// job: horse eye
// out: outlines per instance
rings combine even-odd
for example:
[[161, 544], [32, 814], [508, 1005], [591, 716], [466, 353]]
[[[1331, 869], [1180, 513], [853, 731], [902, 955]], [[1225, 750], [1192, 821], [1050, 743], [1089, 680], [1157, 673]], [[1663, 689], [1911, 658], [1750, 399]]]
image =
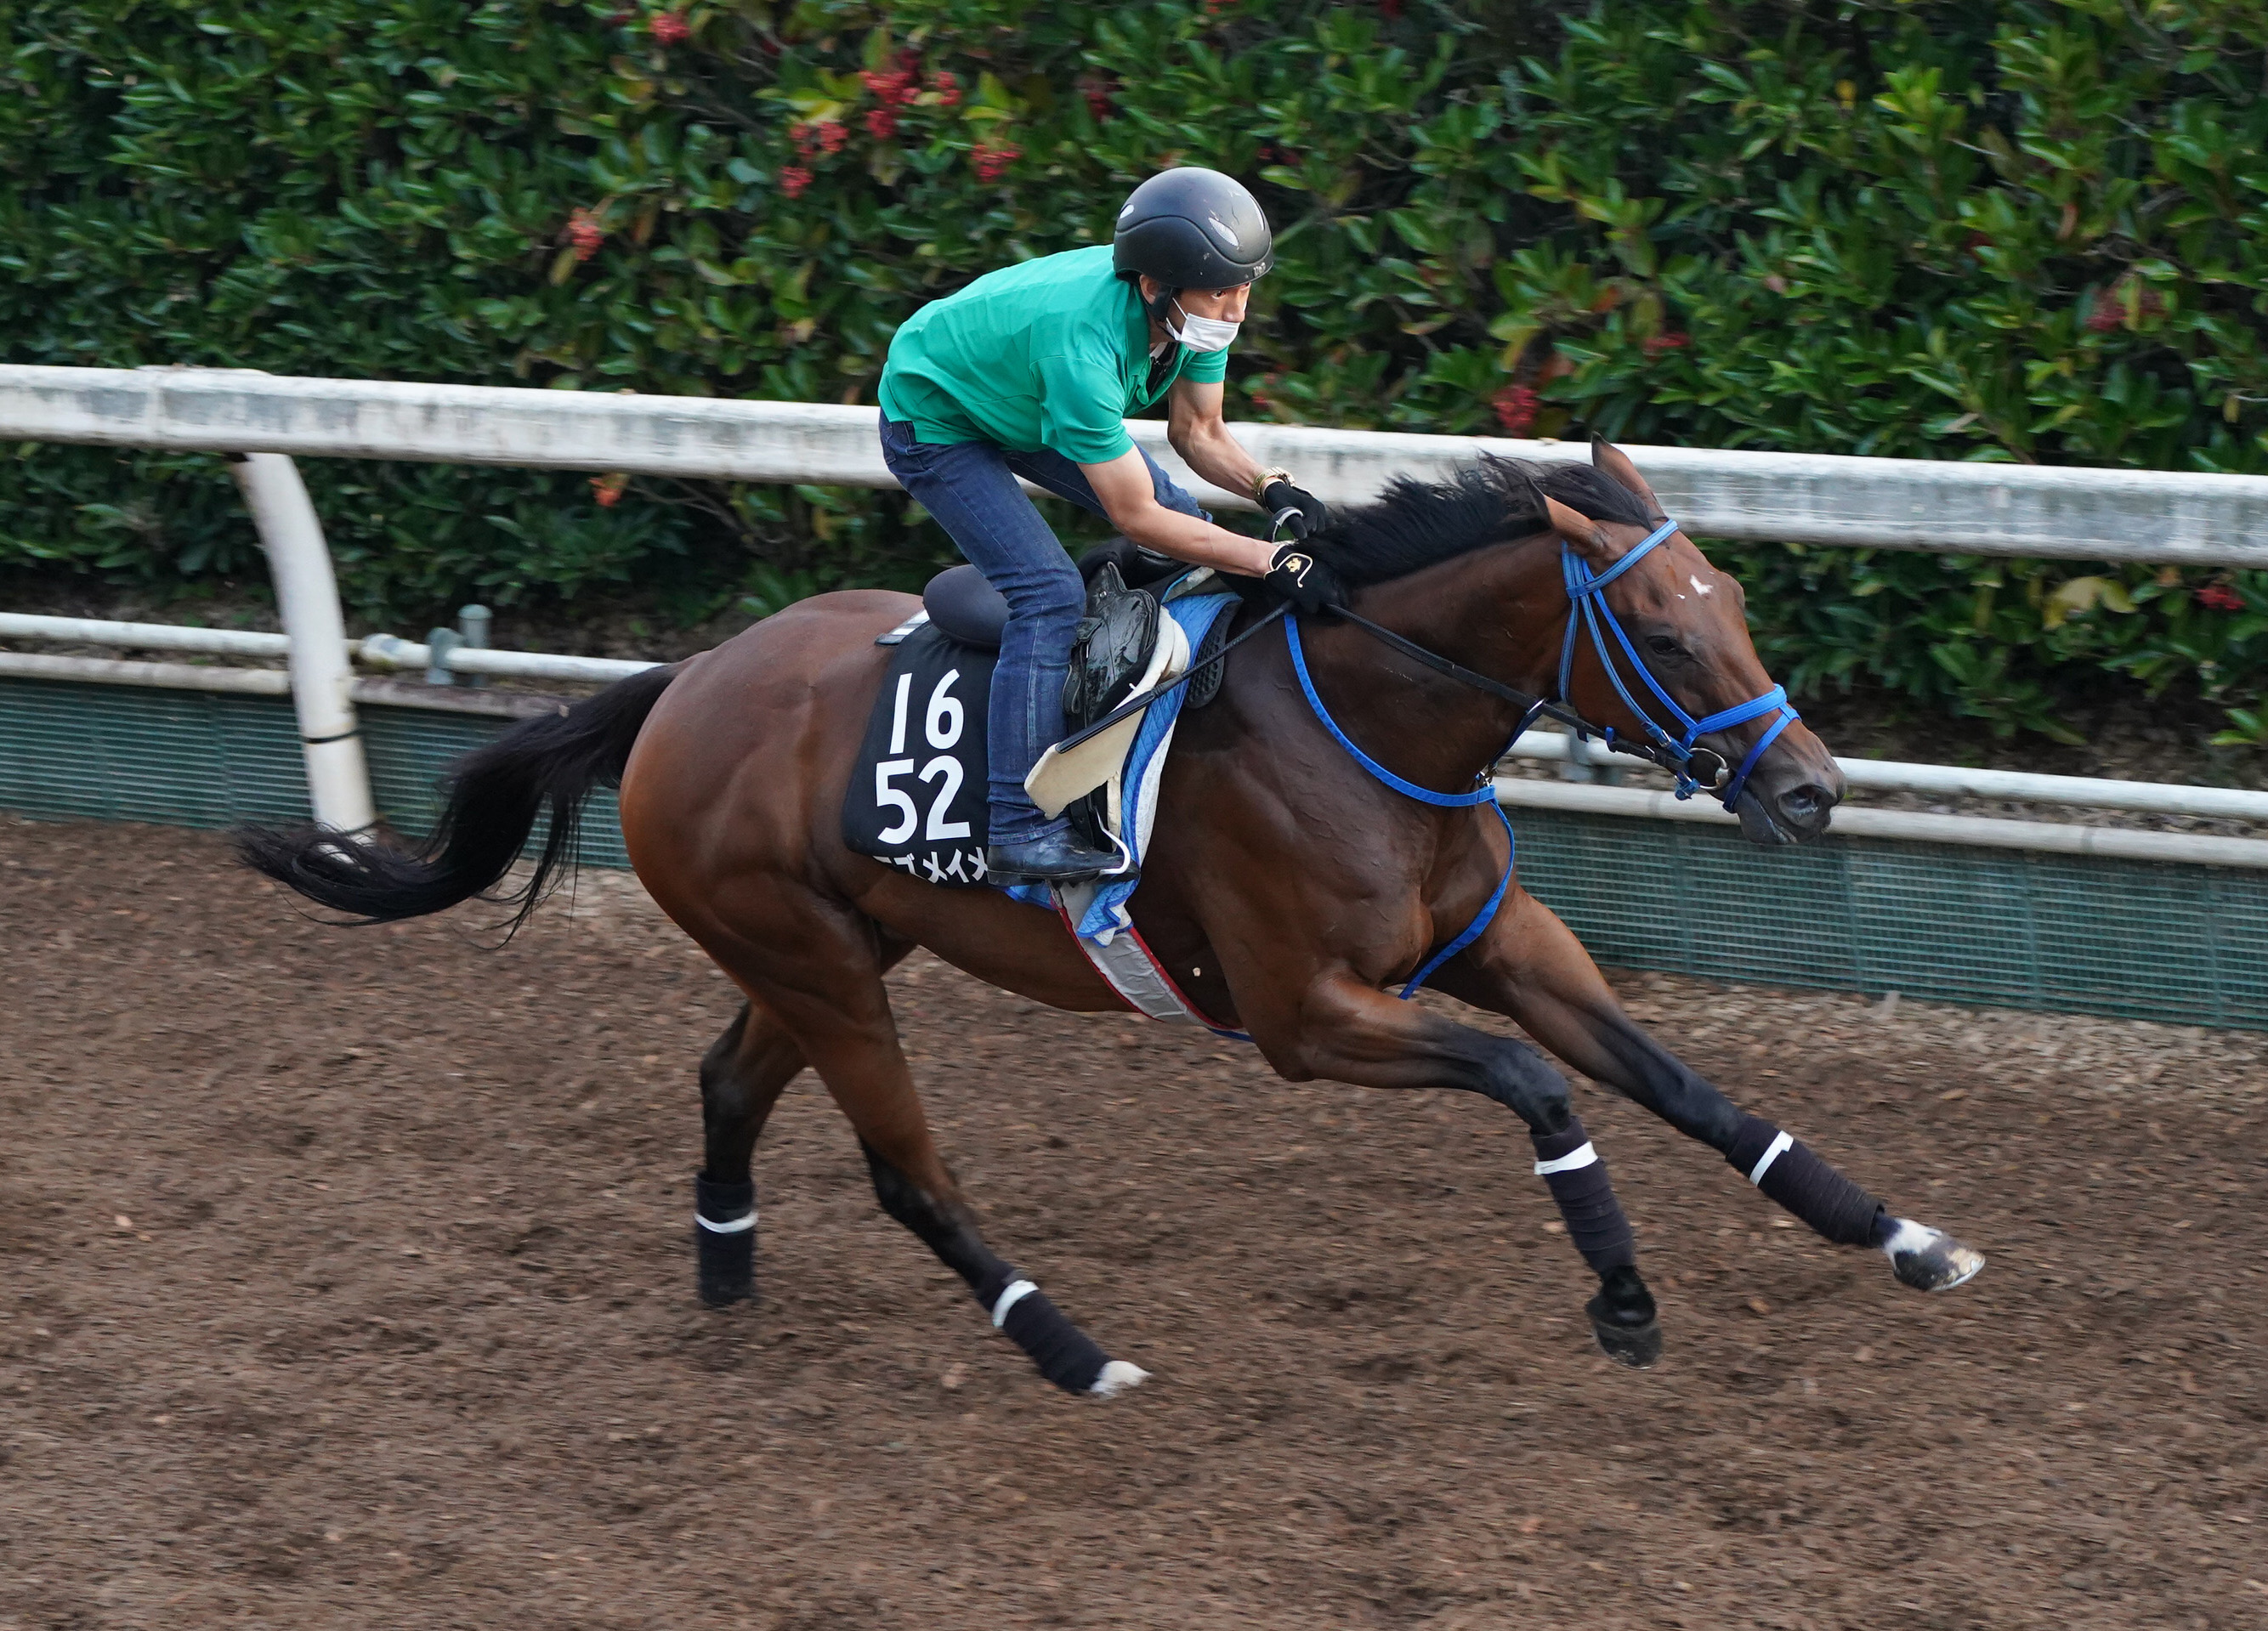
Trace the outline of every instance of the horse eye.
[[1679, 658], [1684, 655], [1683, 648], [1672, 637], [1658, 634], [1646, 636], [1646, 647], [1652, 655], [1667, 659]]

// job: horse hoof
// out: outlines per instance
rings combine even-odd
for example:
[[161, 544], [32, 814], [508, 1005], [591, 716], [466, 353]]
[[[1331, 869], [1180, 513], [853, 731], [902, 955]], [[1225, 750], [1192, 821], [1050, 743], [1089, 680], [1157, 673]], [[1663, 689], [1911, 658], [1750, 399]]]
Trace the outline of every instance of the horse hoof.
[[1659, 1360], [1662, 1350], [1663, 1340], [1658, 1321], [1651, 1321], [1638, 1327], [1624, 1326], [1594, 1319], [1594, 1334], [1602, 1351], [1617, 1363], [1636, 1370], [1651, 1370]]
[[1896, 1230], [1882, 1246], [1901, 1284], [1924, 1292], [1946, 1291], [1966, 1282], [1981, 1271], [1986, 1262], [1983, 1254], [1941, 1231], [1906, 1219], [1899, 1219]]
[[1106, 1363], [1101, 1374], [1088, 1390], [1093, 1396], [1109, 1398], [1130, 1391], [1150, 1378], [1150, 1373], [1128, 1362], [1112, 1359]]
[[1623, 1310], [1625, 1318], [1620, 1319], [1604, 1295], [1593, 1297], [1586, 1306], [1600, 1350], [1616, 1363], [1635, 1370], [1650, 1370], [1660, 1358], [1664, 1341], [1658, 1320], [1649, 1310], [1642, 1319], [1633, 1324], [1627, 1319], [1630, 1310]]

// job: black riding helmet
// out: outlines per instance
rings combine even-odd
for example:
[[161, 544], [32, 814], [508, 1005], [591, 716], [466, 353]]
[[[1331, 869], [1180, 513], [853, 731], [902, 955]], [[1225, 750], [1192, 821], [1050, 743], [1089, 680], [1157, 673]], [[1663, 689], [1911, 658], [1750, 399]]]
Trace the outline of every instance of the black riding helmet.
[[1230, 176], [1209, 169], [1189, 166], [1164, 171], [1138, 186], [1116, 217], [1113, 261], [1119, 277], [1130, 281], [1146, 275], [1166, 286], [1161, 305], [1183, 289], [1216, 290], [1241, 286], [1265, 275], [1273, 266], [1272, 234], [1262, 208], [1248, 189]]

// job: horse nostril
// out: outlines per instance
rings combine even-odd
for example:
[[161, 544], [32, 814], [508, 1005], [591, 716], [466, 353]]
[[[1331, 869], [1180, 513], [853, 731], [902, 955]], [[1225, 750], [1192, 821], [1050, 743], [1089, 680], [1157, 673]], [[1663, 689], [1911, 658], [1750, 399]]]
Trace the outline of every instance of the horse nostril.
[[1790, 820], [1806, 824], [1815, 819], [1836, 803], [1833, 794], [1818, 783], [1806, 782], [1791, 789], [1782, 794], [1777, 801], [1780, 812]]

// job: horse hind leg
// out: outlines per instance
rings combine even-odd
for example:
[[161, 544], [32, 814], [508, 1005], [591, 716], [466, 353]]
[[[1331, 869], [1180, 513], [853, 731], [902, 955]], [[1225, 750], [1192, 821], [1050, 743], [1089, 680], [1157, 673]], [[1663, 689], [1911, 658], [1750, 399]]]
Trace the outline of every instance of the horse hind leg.
[[723, 1308], [752, 1298], [758, 1210], [751, 1167], [754, 1146], [781, 1092], [806, 1064], [800, 1050], [770, 1011], [749, 1003], [705, 1054], [700, 1067], [705, 1157], [696, 1179], [696, 1289], [703, 1304]]
[[960, 1275], [996, 1328], [1017, 1343], [1047, 1379], [1069, 1392], [1108, 1397], [1138, 1385], [1148, 1374], [1128, 1362], [1111, 1359], [1034, 1284], [990, 1248], [978, 1231], [975, 1214], [939, 1153], [899, 1041], [881, 975], [890, 961], [870, 924], [847, 910], [814, 900], [793, 914], [792, 929], [780, 942], [798, 948], [793, 962], [767, 957], [752, 947], [727, 965], [731, 973], [779, 1022], [851, 1123], [866, 1158], [879, 1204]]
[[[968, 1285], [978, 1304], [989, 1311], [993, 1326], [1015, 1341], [1045, 1378], [1065, 1391], [1108, 1397], [1138, 1385], [1149, 1374], [1127, 1361], [1110, 1359], [1035, 1286], [990, 1250], [976, 1230], [972, 1215], [939, 1161], [934, 1167], [944, 1181], [932, 1187], [909, 1176], [907, 1169], [862, 1136], [861, 1142], [878, 1201], [885, 1211], [923, 1241]], [[922, 1165], [918, 1153], [902, 1150], [916, 1168]]]

